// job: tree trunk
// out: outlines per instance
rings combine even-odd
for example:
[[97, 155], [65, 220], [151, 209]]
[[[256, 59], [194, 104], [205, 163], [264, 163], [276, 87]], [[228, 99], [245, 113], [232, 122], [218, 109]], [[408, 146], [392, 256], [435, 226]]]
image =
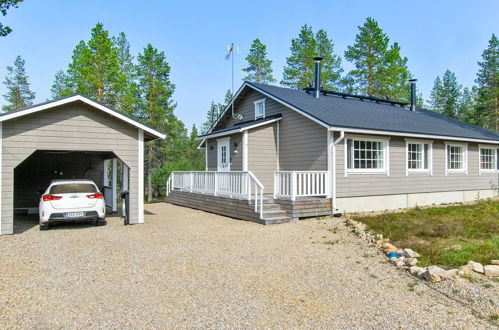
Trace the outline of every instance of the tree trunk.
[[148, 160], [147, 179], [147, 200], [148, 202], [152, 202], [153, 198], [152, 189], [152, 163], [151, 159]]

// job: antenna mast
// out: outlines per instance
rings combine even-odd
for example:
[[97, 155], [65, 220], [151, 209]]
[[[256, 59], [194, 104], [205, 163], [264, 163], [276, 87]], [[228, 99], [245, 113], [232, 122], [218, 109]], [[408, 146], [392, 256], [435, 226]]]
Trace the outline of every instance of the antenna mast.
[[231, 71], [232, 69], [231, 78], [231, 104], [232, 116], [233, 118], [242, 119], [242, 115], [238, 114], [236, 115], [234, 112], [234, 60], [234, 55], [235, 57], [234, 51], [240, 52], [239, 51], [239, 47], [233, 41], [232, 43], [228, 45], [228, 52], [225, 57], [226, 60], [230, 60], [228, 59], [231, 58]]

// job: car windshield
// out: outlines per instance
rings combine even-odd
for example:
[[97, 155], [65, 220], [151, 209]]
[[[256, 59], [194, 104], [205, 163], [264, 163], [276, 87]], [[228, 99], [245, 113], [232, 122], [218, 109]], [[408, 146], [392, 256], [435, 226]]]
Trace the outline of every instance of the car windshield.
[[96, 186], [92, 184], [86, 183], [70, 183], [66, 184], [59, 184], [55, 185], [50, 188], [50, 194], [55, 194], [76, 193], [96, 193], [97, 191]]

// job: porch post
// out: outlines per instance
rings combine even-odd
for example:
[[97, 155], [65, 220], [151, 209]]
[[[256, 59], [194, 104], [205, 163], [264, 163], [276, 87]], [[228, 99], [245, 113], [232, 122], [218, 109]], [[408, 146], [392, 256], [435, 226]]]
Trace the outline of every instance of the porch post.
[[248, 171], [248, 130], [246, 130], [243, 132], [242, 143], [242, 170], [244, 171]]
[[117, 211], [117, 158], [113, 158], [112, 161], [112, 211], [113, 213]]

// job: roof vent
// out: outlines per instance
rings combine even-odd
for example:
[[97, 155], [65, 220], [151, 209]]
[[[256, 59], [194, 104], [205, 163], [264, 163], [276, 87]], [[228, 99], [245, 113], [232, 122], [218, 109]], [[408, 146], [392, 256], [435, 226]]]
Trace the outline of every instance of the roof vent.
[[320, 97], [320, 92], [321, 88], [320, 83], [320, 75], [321, 67], [320, 69], [321, 64], [320, 63], [323, 59], [323, 57], [318, 57], [320, 56], [312, 58], [316, 61], [315, 64], [315, 85], [314, 87], [315, 97], [318, 98]]

